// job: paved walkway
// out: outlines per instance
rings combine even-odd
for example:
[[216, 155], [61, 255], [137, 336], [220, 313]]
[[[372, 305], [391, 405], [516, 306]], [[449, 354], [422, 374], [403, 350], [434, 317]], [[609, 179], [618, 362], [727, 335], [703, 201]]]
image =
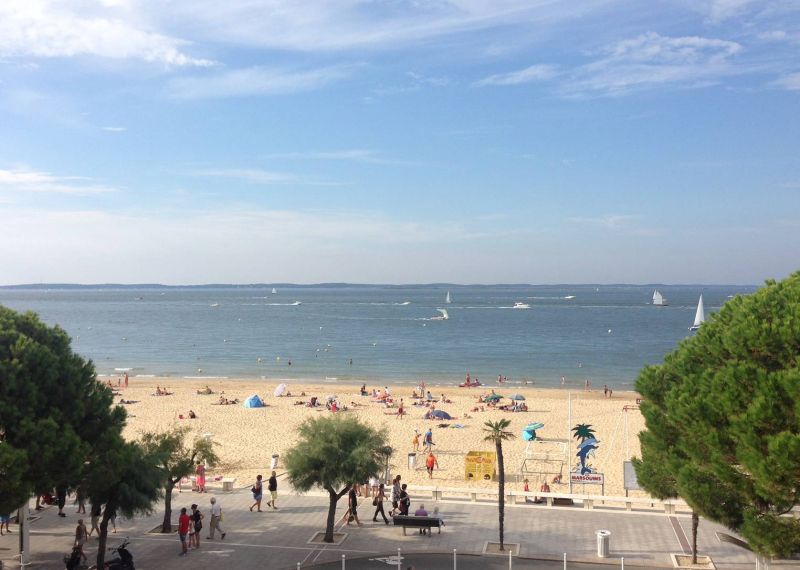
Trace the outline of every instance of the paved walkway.
[[[342, 529], [349, 534], [340, 546], [308, 544], [314, 532], [324, 530], [328, 499], [321, 495], [282, 495], [279, 500], [280, 511], [248, 512], [252, 499], [246, 488], [231, 493], [215, 493], [223, 509], [226, 540], [206, 541], [210, 493], [203, 495], [187, 492], [174, 495], [174, 513], [196, 501], [206, 515], [206, 528], [202, 530], [201, 549], [180, 558], [177, 535], [148, 534], [158, 525], [163, 514], [160, 505], [151, 516], [118, 521], [119, 534], [109, 534], [110, 547], [129, 535], [137, 570], [206, 569], [247, 570], [259, 568], [295, 569], [300, 562], [303, 568], [328, 564], [340, 569], [342, 553], [350, 560], [359, 559], [347, 568], [390, 568], [384, 558], [402, 552], [414, 569], [451, 567], [453, 549], [464, 555], [464, 568], [493, 568], [495, 558], [465, 556], [481, 554], [486, 540], [497, 540], [497, 509], [494, 505], [444, 501], [437, 503], [447, 524], [440, 535], [424, 536], [412, 531], [403, 537], [402, 529], [371, 521], [373, 507], [368, 499], [359, 510], [364, 527], [351, 526]], [[560, 561], [565, 551], [570, 562], [603, 562], [618, 565], [621, 556], [629, 566], [671, 567], [669, 553], [681, 553], [682, 531], [689, 537], [691, 520], [687, 517], [668, 517], [662, 514], [589, 511], [532, 505], [519, 505], [506, 508], [506, 543], [520, 543], [520, 557]], [[54, 508], [46, 508], [31, 525], [32, 569], [62, 569], [62, 557], [70, 550], [75, 525], [79, 517], [70, 504], [67, 519], [58, 518]], [[711, 556], [719, 569], [755, 568], [755, 559], [752, 554], [729, 544], [721, 544], [713, 534], [720, 526], [701, 520], [697, 545], [700, 552]], [[18, 568], [12, 557], [18, 552], [17, 535], [0, 537], [0, 558], [8, 568]], [[596, 532], [599, 528], [611, 531], [611, 558], [603, 560], [596, 558]], [[413, 499], [412, 510], [423, 501], [431, 511], [434, 504], [430, 499]], [[96, 552], [96, 540], [92, 538], [87, 549], [91, 560]], [[795, 562], [776, 563], [778, 567], [797, 567]], [[432, 554], [446, 554], [447, 565], [441, 567], [442, 559]], [[339, 517], [346, 504], [346, 498], [339, 502]], [[517, 567], [530, 568], [521, 561]]]

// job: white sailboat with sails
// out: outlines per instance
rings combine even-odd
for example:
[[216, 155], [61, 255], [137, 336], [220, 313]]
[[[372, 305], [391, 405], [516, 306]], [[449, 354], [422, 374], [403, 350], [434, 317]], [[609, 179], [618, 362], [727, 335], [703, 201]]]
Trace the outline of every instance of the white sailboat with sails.
[[447, 304], [452, 304], [450, 292], [448, 289], [446, 296], [445, 303]]
[[690, 331], [694, 331], [698, 330], [705, 320], [704, 308], [703, 297], [701, 293], [698, 303], [695, 316], [693, 325], [689, 329]]
[[667, 300], [661, 293], [661, 292], [656, 289], [653, 294], [652, 301], [653, 306], [668, 306]]
[[272, 290], [272, 294], [277, 294], [277, 292], [276, 288], [273, 287]]

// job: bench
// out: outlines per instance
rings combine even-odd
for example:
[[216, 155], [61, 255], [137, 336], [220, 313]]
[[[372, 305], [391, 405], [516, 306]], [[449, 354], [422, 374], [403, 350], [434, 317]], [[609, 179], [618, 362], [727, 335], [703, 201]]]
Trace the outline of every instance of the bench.
[[236, 481], [236, 478], [222, 478], [221, 483], [222, 481], [222, 490], [225, 492], [232, 492], [233, 490], [233, 486]]
[[436, 517], [409, 516], [397, 515], [393, 517], [394, 526], [403, 526], [403, 534], [406, 535], [406, 527], [421, 528], [431, 528], [435, 527], [439, 529], [439, 534], [441, 534], [442, 520]]

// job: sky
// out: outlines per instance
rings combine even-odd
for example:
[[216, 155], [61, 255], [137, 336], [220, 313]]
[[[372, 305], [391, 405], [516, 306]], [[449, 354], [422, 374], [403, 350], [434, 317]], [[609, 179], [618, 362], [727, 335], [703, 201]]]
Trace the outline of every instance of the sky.
[[153, 283], [176, 284], [286, 282], [430, 283], [702, 283], [755, 284], [800, 270], [800, 3], [793, 0], [330, 0], [315, 2], [272, 0], [61, 0], [3, 0], [0, 4], [0, 283]]

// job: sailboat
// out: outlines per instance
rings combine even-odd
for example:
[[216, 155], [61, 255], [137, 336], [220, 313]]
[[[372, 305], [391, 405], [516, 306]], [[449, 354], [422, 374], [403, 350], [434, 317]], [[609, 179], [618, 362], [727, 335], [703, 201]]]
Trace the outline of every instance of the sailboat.
[[451, 298], [450, 291], [448, 291], [446, 295], [445, 303], [447, 304], [451, 304], [452, 303]]
[[690, 331], [694, 331], [698, 330], [705, 320], [704, 310], [703, 297], [701, 293], [698, 303], [693, 325], [689, 329]]
[[277, 294], [277, 292], [276, 288], [272, 288], [272, 294]]
[[652, 303], [655, 306], [668, 306], [667, 299], [656, 289], [653, 294]]

